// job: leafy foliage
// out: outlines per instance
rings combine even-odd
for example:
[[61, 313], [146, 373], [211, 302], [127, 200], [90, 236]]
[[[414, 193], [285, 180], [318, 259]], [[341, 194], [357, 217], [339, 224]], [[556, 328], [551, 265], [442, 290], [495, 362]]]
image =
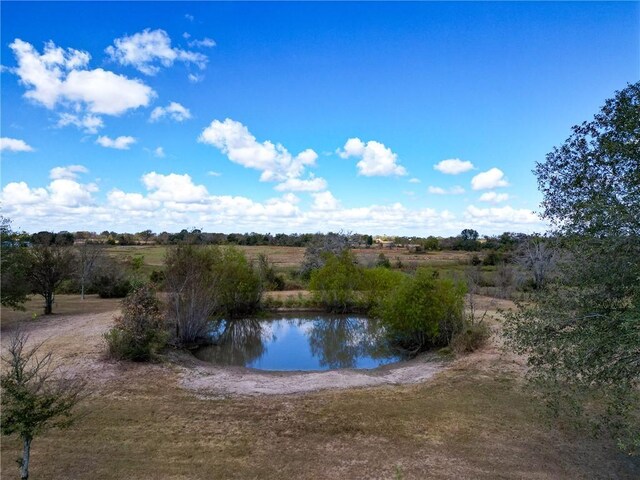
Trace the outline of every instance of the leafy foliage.
[[3, 306], [19, 310], [24, 310], [24, 303], [31, 292], [28, 273], [30, 257], [22, 235], [11, 230], [11, 220], [0, 216], [0, 240], [2, 244], [0, 259], [1, 282], [0, 293], [0, 299]]
[[105, 336], [111, 357], [119, 359], [127, 359], [137, 361], [146, 361], [154, 358], [165, 346], [168, 336], [161, 307], [154, 290], [148, 286], [142, 286], [137, 288], [122, 301], [122, 315], [115, 318], [115, 325]]
[[39, 357], [40, 343], [30, 349], [26, 347], [28, 336], [22, 332], [17, 332], [10, 337], [9, 344], [2, 359], [5, 367], [0, 382], [2, 393], [1, 398], [1, 430], [4, 435], [16, 434], [20, 436], [24, 443], [23, 457], [19, 462], [21, 469], [21, 478], [28, 478], [30, 449], [33, 438], [50, 428], [65, 428], [71, 425], [75, 419], [73, 409], [84, 396], [85, 382], [76, 378], [66, 378], [56, 374], [51, 353]]
[[29, 263], [29, 276], [33, 290], [45, 299], [44, 314], [51, 314], [52, 310], [55, 292], [61, 282], [71, 277], [74, 273], [75, 261], [74, 251], [70, 247], [64, 246], [60, 246], [55, 245], [35, 245], [28, 250], [30, 258]]
[[328, 311], [345, 313], [352, 310], [358, 304], [358, 296], [357, 291], [361, 289], [363, 277], [363, 269], [358, 266], [354, 255], [348, 250], [344, 250], [338, 256], [327, 252], [324, 256], [324, 266], [311, 272], [310, 288], [313, 292], [315, 301], [324, 306]]
[[607, 429], [616, 436], [621, 446], [628, 451], [640, 451], [640, 427], [638, 420], [640, 373], [640, 214], [640, 82], [614, 94], [592, 121], [573, 127], [573, 135], [560, 147], [554, 149], [535, 170], [544, 196], [544, 216], [556, 226], [562, 247], [553, 276], [534, 292], [532, 299], [507, 317], [505, 328], [507, 341], [517, 352], [528, 355], [531, 378], [554, 413], [576, 415], [576, 419], [586, 419], [599, 429]]
[[460, 330], [463, 324], [464, 299], [465, 289], [464, 285], [448, 279], [439, 278], [435, 272], [425, 269], [418, 269], [414, 277], [405, 276], [402, 282], [383, 299], [378, 313], [394, 342], [413, 354], [431, 347], [448, 345], [455, 333]]

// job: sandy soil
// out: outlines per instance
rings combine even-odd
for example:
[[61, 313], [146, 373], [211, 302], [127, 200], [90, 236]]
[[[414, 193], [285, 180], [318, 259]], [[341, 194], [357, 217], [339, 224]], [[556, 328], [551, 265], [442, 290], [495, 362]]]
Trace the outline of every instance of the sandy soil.
[[375, 386], [389, 384], [406, 384], [419, 383], [432, 377], [444, 368], [445, 363], [420, 358], [402, 364], [383, 367], [371, 370], [357, 370], [347, 369], [317, 372], [268, 372], [236, 367], [217, 367], [200, 364], [186, 369], [181, 375], [180, 385], [205, 397], [219, 394], [252, 395], [274, 395], [303, 393], [329, 389], [340, 389]]

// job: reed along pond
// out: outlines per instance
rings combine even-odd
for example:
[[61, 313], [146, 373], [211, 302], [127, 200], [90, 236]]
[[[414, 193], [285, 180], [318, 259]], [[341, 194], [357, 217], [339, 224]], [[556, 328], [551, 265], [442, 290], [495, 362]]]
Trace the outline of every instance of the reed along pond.
[[383, 330], [376, 321], [364, 317], [349, 315], [298, 315], [292, 316], [280, 315], [274, 318], [232, 320], [219, 322], [211, 333], [213, 344], [201, 348], [194, 352], [198, 359], [222, 366], [240, 366], [257, 369], [282, 371], [291, 370], [323, 370], [347, 368], [369, 369], [403, 360], [405, 358], [390, 347], [386, 341]]

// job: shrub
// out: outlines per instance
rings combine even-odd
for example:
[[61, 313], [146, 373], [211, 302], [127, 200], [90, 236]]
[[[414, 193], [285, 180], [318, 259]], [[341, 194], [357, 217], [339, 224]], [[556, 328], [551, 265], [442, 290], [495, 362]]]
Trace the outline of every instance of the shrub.
[[383, 254], [385, 253], [379, 253], [376, 263], [376, 267], [382, 267], [390, 269], [391, 267], [391, 263], [389, 259]]
[[220, 278], [214, 270], [214, 266], [219, 260], [219, 250], [215, 247], [198, 247], [185, 244], [169, 249], [166, 256], [165, 285], [168, 296], [168, 319], [172, 326], [175, 342], [182, 345], [187, 345], [195, 343], [201, 340], [206, 336], [209, 326], [209, 321], [219, 308], [216, 290], [220, 282]]
[[115, 326], [104, 335], [111, 356], [118, 359], [127, 359], [137, 361], [146, 361], [154, 358], [165, 345], [168, 337], [159, 301], [153, 289], [147, 286], [142, 286], [134, 290], [122, 301], [122, 315], [115, 318]]
[[259, 310], [263, 291], [262, 281], [259, 274], [249, 262], [243, 252], [234, 247], [228, 247], [221, 250], [219, 261], [214, 264], [214, 272], [218, 278], [222, 279], [215, 294], [219, 299], [219, 314], [229, 317], [236, 317], [253, 313]]
[[385, 267], [379, 267], [371, 269], [364, 269], [360, 287], [361, 293], [360, 304], [363, 310], [375, 312], [382, 300], [402, 282], [406, 275], [401, 272], [389, 269]]
[[343, 313], [353, 310], [359, 301], [357, 291], [362, 286], [363, 270], [356, 263], [355, 257], [348, 249], [337, 256], [331, 253], [325, 254], [323, 267], [312, 271], [309, 287], [313, 293], [314, 301], [323, 306], [327, 311]]
[[440, 279], [436, 272], [424, 269], [418, 269], [414, 277], [405, 277], [396, 288], [389, 292], [381, 302], [377, 312], [387, 330], [391, 341], [399, 347], [413, 354], [434, 346], [446, 346], [453, 336], [462, 328], [465, 288], [462, 283], [457, 283], [449, 279]]
[[260, 308], [262, 296], [262, 281], [258, 272], [241, 251], [233, 247], [221, 248], [214, 246], [201, 247], [192, 245], [180, 245], [168, 251], [166, 259], [165, 284], [169, 297], [169, 317], [175, 328], [175, 338], [178, 343], [187, 345], [201, 342], [206, 339], [210, 320], [216, 317], [231, 318], [254, 313]]
[[472, 352], [482, 347], [486, 342], [490, 335], [490, 330], [485, 322], [469, 323], [465, 323], [462, 329], [453, 336], [451, 343], [451, 349], [455, 352], [459, 354]]
[[110, 257], [105, 257], [96, 267], [95, 272], [90, 287], [93, 290], [102, 298], [124, 298], [132, 291], [133, 287], [130, 281], [127, 277], [124, 269], [122, 265]]

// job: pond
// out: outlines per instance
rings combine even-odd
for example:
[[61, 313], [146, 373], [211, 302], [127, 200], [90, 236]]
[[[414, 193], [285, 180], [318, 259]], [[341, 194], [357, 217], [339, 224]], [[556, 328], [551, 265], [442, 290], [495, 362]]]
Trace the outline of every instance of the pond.
[[198, 359], [220, 365], [232, 365], [267, 370], [324, 370], [346, 368], [369, 369], [403, 360], [402, 355], [391, 349], [385, 340], [383, 331], [376, 321], [357, 316], [347, 316], [329, 315], [289, 316], [281, 315], [276, 318], [264, 319], [246, 319], [221, 322], [212, 333], [214, 344], [203, 347], [194, 353]]

